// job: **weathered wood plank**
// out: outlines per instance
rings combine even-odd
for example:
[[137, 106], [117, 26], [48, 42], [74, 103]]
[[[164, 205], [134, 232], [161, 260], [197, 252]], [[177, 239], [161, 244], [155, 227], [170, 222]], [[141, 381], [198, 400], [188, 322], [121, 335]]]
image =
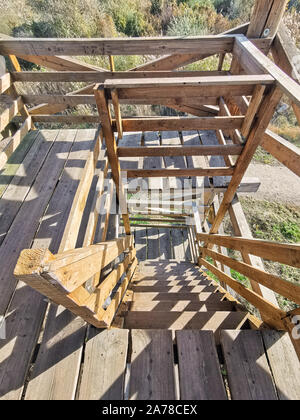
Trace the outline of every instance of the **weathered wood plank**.
[[193, 87], [198, 88], [206, 86], [222, 86], [225, 84], [231, 87], [244, 85], [271, 84], [275, 83], [273, 77], [267, 74], [260, 75], [231, 75], [223, 76], [189, 77], [181, 78], [183, 77], [165, 78], [155, 77], [149, 78], [141, 78], [143, 79], [135, 78], [106, 80], [103, 87], [110, 89], [127, 89], [150, 88], [162, 88], [166, 87], [171, 88], [178, 87], [182, 88], [189, 87]]
[[268, 325], [272, 326], [274, 328], [283, 328], [283, 324], [282, 320], [285, 316], [285, 312], [279, 309], [274, 305], [253, 291], [247, 288], [238, 281], [233, 278], [206, 261], [205, 259], [199, 257], [199, 265], [202, 265], [212, 272], [219, 280], [227, 285], [250, 303], [254, 305], [263, 315], [268, 321]]
[[[53, 305], [50, 309], [45, 327], [45, 332], [41, 345], [41, 349], [37, 356], [36, 364], [32, 373], [33, 380], [29, 384], [30, 395], [37, 395], [42, 390], [44, 399], [73, 399], [75, 395], [85, 334], [85, 323], [81, 318], [77, 318], [64, 308]], [[65, 227], [80, 180], [87, 156], [95, 138], [96, 130], [71, 130], [75, 139], [62, 176], [49, 204], [45, 218], [34, 241], [34, 248], [50, 248], [54, 253], [58, 252]], [[54, 231], [49, 222], [57, 214], [61, 214]], [[56, 340], [53, 350], [49, 344], [52, 340]], [[50, 363], [55, 357], [56, 363]], [[64, 380], [58, 380], [64, 374]]]
[[234, 50], [235, 55], [238, 57], [242, 64], [246, 67], [250, 64], [258, 68], [262, 71], [271, 75], [276, 81], [277, 86], [295, 103], [300, 107], [300, 86], [277, 66], [248, 40], [248, 39], [243, 36], [237, 36], [236, 39]]
[[0, 174], [0, 198], [2, 196], [10, 184], [11, 180], [13, 179], [19, 168], [26, 156], [31, 147], [34, 143], [39, 133], [38, 131], [32, 131], [26, 135], [24, 139], [16, 150], [11, 156], [8, 160]]
[[[214, 117], [200, 117], [196, 118], [182, 117], [154, 118], [137, 118], [123, 119], [123, 130], [126, 132], [155, 131], [169, 131], [173, 130], [177, 131], [196, 130], [208, 130], [236, 128], [241, 128], [244, 120], [244, 116], [227, 117], [218, 116]], [[115, 122], [113, 119], [113, 128], [117, 128]]]
[[204, 331], [186, 330], [184, 331], [176, 331], [176, 336], [178, 351], [179, 373], [180, 397], [183, 400], [225, 400], [227, 399], [219, 364], [213, 332], [209, 331]]
[[202, 252], [204, 256], [208, 256], [227, 265], [228, 266], [250, 278], [255, 279], [255, 281], [261, 284], [279, 294], [283, 296], [300, 305], [300, 285], [284, 280], [277, 276], [271, 274], [261, 269], [253, 267], [250, 265], [225, 256], [217, 252], [210, 250], [206, 249]]
[[300, 363], [292, 343], [287, 333], [279, 332], [275, 331], [263, 330], [262, 335], [274, 379], [278, 395], [280, 400], [300, 400]]
[[[99, 133], [95, 132], [95, 137], [88, 153], [84, 149], [82, 155], [86, 157], [86, 161], [81, 175], [81, 179], [76, 192], [68, 220], [65, 229], [60, 248], [62, 250], [66, 250], [75, 248], [81, 222], [89, 192], [94, 177], [95, 169], [98, 158], [100, 145]], [[83, 135], [82, 139], [85, 143], [86, 139]], [[81, 160], [82, 158], [79, 154], [77, 159]]]
[[[156, 169], [163, 168], [164, 166], [163, 160], [162, 156], [156, 156], [151, 155], [147, 156], [143, 160], [143, 169]], [[145, 147], [157, 148], [160, 147], [160, 141], [159, 136], [157, 132], [144, 132], [144, 141]], [[148, 181], [149, 189], [157, 191], [163, 189], [163, 180], [158, 178], [149, 178]]]
[[48, 153], [52, 146], [57, 136], [57, 132], [54, 130], [51, 132], [41, 132], [35, 135], [36, 139], [33, 145], [11, 181], [11, 183], [3, 194], [0, 203], [0, 246], [5, 238], [7, 233], [26, 197], [36, 177], [44, 163]]
[[[148, 169], [150, 170], [142, 169], [130, 169], [126, 170], [128, 178], [161, 177], [176, 177], [203, 176], [207, 176], [211, 177], [216, 176], [222, 176], [233, 175], [234, 171], [234, 167], [217, 167], [215, 168], [201, 168], [179, 169]], [[170, 188], [180, 188], [176, 183], [176, 186], [170, 186]]]
[[4, 130], [4, 129], [15, 116], [17, 115], [21, 108], [24, 105], [22, 100], [20, 96], [18, 98], [14, 100], [10, 106], [1, 113], [0, 118], [0, 132]]
[[264, 350], [261, 334], [259, 331], [243, 331], [221, 331], [221, 342], [225, 359], [231, 395], [234, 400], [277, 400], [277, 398], [272, 376]]
[[293, 172], [300, 177], [300, 149], [291, 143], [275, 133], [270, 130], [266, 130], [266, 132], [261, 144], [264, 149], [273, 156], [280, 162], [290, 169]]
[[183, 237], [182, 230], [180, 229], [171, 229], [171, 240], [172, 248], [173, 258], [179, 261], [185, 260], [185, 251], [183, 243]]
[[66, 309], [61, 306], [52, 305], [48, 316], [47, 327], [44, 334], [43, 339], [30, 381], [27, 388], [25, 400], [71, 400], [75, 398], [76, 389], [79, 372], [82, 353], [82, 344], [84, 341], [86, 332], [85, 323], [82, 318], [76, 318]]
[[53, 39], [49, 38], [45, 39], [41, 38], [21, 39], [1, 39], [0, 44], [0, 53], [4, 55], [11, 54], [20, 55], [69, 56], [102, 55], [144, 55], [146, 50], [149, 55], [155, 55], [171, 53], [198, 53], [200, 49], [202, 53], [208, 53], [212, 54], [226, 52], [231, 52], [233, 47], [234, 37], [229, 36], [219, 36], [189, 37], [182, 39], [175, 37], [140, 38], [136, 39], [132, 38], [123, 38], [103, 39], [99, 38], [73, 39]]
[[233, 237], [226, 235], [213, 235], [209, 236], [209, 234], [197, 233], [197, 239], [200, 240], [208, 241], [213, 244], [224, 246], [228, 248], [250, 253], [257, 255], [263, 258], [300, 268], [300, 245], [274, 242], [257, 239], [252, 239], [237, 237]]
[[85, 357], [81, 381], [78, 398], [80, 400], [120, 400], [124, 399], [124, 381], [126, 366], [126, 362], [128, 343], [128, 330], [115, 329], [109, 330], [105, 330], [100, 332], [90, 326], [88, 338], [85, 348]]
[[147, 258], [147, 236], [146, 225], [144, 228], [134, 227], [135, 241], [135, 245], [137, 252], [137, 257], [139, 261], [145, 261]]
[[172, 336], [170, 331], [149, 330], [145, 331], [136, 329], [131, 331], [132, 343], [132, 351], [130, 375], [130, 382], [129, 399], [134, 400], [176, 400], [175, 388], [173, 347]]
[[[76, 131], [71, 129], [67, 134], [64, 132], [59, 134], [49, 153], [41, 171], [37, 177], [8, 234], [0, 249], [1, 256], [7, 263], [2, 271], [1, 299], [0, 303], [2, 315], [4, 313], [12, 294], [15, 282], [12, 274], [19, 254], [22, 249], [30, 246], [38, 226], [38, 222], [43, 214], [64, 166], [75, 137]], [[40, 328], [47, 304], [42, 296], [23, 283], [19, 283], [6, 315], [7, 323], [7, 339], [0, 351], [0, 358], [3, 362], [0, 371], [0, 393], [2, 399], [20, 399], [25, 379], [33, 350], [37, 340]], [[54, 231], [49, 221], [59, 213], [64, 215], [67, 202], [63, 191], [57, 188], [58, 196], [51, 199], [50, 203], [58, 205], [52, 214], [49, 208], [42, 220], [38, 234], [43, 247], [58, 250], [60, 237], [62, 233], [64, 218], [60, 219]], [[36, 246], [35, 240], [32, 247]], [[23, 224], [25, 219], [27, 223]]]
[[[178, 78], [178, 73], [171, 71], [137, 71], [133, 72], [123, 71], [112, 72], [104, 70], [102, 72], [98, 71], [67, 71], [45, 72], [34, 72], [30, 71], [20, 72], [13, 72], [12, 77], [15, 82], [28, 82], [32, 83], [45, 82], [77, 82], [98, 83], [102, 83], [108, 79], [110, 80], [119, 79], [127, 79], [148, 78], [152, 77], [159, 78]], [[223, 76], [229, 75], [227, 72], [209, 71], [181, 71], [180, 74], [183, 77], [200, 77]]]
[[[199, 54], [198, 52], [195, 54], [179, 54], [167, 55], [157, 59], [151, 61], [130, 70], [132, 71], [147, 70], [159, 71], [160, 70], [174, 70], [178, 68], [194, 62], [200, 60], [204, 59], [210, 56], [212, 54]], [[240, 34], [246, 34], [249, 24], [247, 23], [234, 28], [219, 35]]]
[[[164, 171], [170, 171], [170, 170], [174, 171], [174, 169], [186, 169], [186, 164], [185, 160], [183, 156], [169, 155], [164, 155], [163, 157], [164, 167], [167, 169]], [[166, 147], [166, 148], [174, 146], [182, 147], [181, 142], [178, 131], [165, 131], [161, 133], [161, 139], [162, 147]], [[167, 181], [169, 188], [180, 189], [182, 188], [184, 180], [181, 176], [179, 179], [174, 177], [170, 177]], [[158, 169], [154, 171], [158, 173]], [[164, 170], [161, 175], [163, 177]], [[181, 175], [177, 173], [177, 176]], [[150, 172], [153, 173], [153, 170]]]
[[282, 96], [282, 93], [278, 87], [274, 87], [272, 91], [266, 96], [260, 107], [258, 114], [258, 120], [252, 129], [242, 153], [237, 162], [235, 172], [229, 184], [226, 192], [224, 195], [223, 199], [210, 231], [210, 233], [217, 233], [220, 225], [232, 201], [242, 179], [263, 136], [279, 102]]
[[167, 260], [172, 258], [171, 245], [170, 233], [170, 229], [163, 229], [159, 228], [159, 256], [160, 260]]
[[118, 147], [118, 157], [131, 157], [146, 156], [150, 157], [167, 156], [196, 156], [229, 155], [239, 155], [243, 149], [243, 146], [239, 145], [229, 145], [221, 146], [213, 145], [205, 146], [201, 145], [189, 146], [183, 145], [185, 146], [162, 146], [158, 147], [156, 146], [136, 147], [132, 148], [126, 147]]
[[117, 150], [116, 141], [114, 135], [111, 125], [111, 116], [110, 111], [105, 93], [103, 89], [96, 85], [94, 92], [95, 96], [100, 119], [102, 124], [103, 136], [104, 134], [107, 150], [107, 154], [111, 168], [112, 175], [116, 188], [125, 229], [126, 235], [130, 234], [130, 225], [126, 201], [124, 195], [124, 188], [122, 184], [120, 169], [120, 164], [118, 160], [117, 154]]
[[181, 330], [183, 329], [210, 330], [216, 333], [216, 339], [222, 329], [240, 329], [247, 319], [248, 314], [240, 312], [228, 312], [224, 311], [210, 312], [148, 312], [140, 312], [128, 312], [125, 319], [125, 328], [140, 328], [145, 330], [158, 328], [164, 330]]
[[26, 119], [17, 132], [11, 137], [5, 139], [1, 141], [0, 148], [0, 168], [1, 170], [9, 158], [17, 148], [25, 136], [29, 131], [31, 128], [32, 121], [30, 116], [26, 118]]
[[12, 83], [11, 77], [10, 73], [5, 73], [4, 75], [0, 76], [0, 94], [2, 94], [7, 91], [10, 87]]
[[153, 227], [151, 228], [147, 227], [147, 259], [150, 260], [154, 260], [159, 258], [159, 248], [158, 244], [159, 239], [158, 234], [159, 234], [158, 229]]

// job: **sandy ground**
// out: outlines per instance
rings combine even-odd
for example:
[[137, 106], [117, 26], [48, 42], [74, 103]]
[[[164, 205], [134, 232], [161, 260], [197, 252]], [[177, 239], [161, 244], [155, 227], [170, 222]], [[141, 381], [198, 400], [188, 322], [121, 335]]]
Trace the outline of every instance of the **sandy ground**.
[[247, 171], [245, 176], [259, 178], [261, 182], [261, 186], [257, 192], [250, 195], [258, 199], [286, 203], [300, 207], [300, 178], [284, 166], [271, 166], [263, 164], [252, 163]]

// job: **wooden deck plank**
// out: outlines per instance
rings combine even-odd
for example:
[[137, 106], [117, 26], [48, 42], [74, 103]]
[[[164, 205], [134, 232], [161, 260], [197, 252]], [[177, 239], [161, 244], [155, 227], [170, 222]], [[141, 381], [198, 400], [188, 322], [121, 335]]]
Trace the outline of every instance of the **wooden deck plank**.
[[132, 400], [176, 400], [175, 392], [174, 363], [172, 333], [169, 331], [149, 330], [145, 331], [136, 329], [131, 331], [132, 343], [132, 353], [130, 375], [130, 385], [129, 398]]
[[147, 231], [146, 227], [144, 228], [135, 227], [134, 230], [135, 241], [135, 245], [137, 253], [136, 255], [138, 260], [141, 261], [145, 261], [147, 258]]
[[9, 159], [0, 173], [0, 199], [11, 182], [27, 154], [33, 144], [34, 144], [35, 140], [39, 133], [38, 131], [31, 131], [25, 137], [19, 146]]
[[[144, 157], [143, 162], [143, 169], [159, 169], [164, 167], [163, 164], [163, 158], [161, 157]], [[160, 145], [160, 141], [159, 136], [157, 132], [145, 132], [144, 135], [144, 140], [145, 146], [155, 146], [159, 147]], [[158, 178], [149, 178], [149, 189], [152, 190], [162, 190], [163, 188], [163, 180]]]
[[90, 326], [88, 340], [85, 349], [85, 356], [81, 382], [80, 386], [78, 400], [123, 400], [124, 396], [124, 381], [128, 343], [128, 330], [117, 329], [100, 331]]
[[223, 349], [228, 375], [230, 389], [233, 400], [276, 400], [277, 398], [271, 372], [269, 368], [263, 345], [261, 334], [259, 331], [221, 331], [221, 342]]
[[[130, 312], [126, 315], [124, 328], [156, 329], [156, 328], [169, 330], [194, 329], [212, 330], [219, 335], [220, 331], [224, 329], [239, 329], [245, 321], [247, 317], [247, 313], [237, 312], [228, 312], [224, 311], [212, 312], [150, 312], [143, 311], [139, 312]], [[176, 293], [177, 300], [186, 300], [186, 298], [180, 297], [180, 299]], [[136, 294], [134, 294], [134, 300], [136, 300]], [[170, 298], [165, 300], [171, 300]]]
[[[216, 136], [215, 132], [211, 131], [202, 131], [200, 137], [201, 135], [201, 142], [205, 145], [215, 145], [219, 144]], [[211, 156], [209, 160], [209, 166], [212, 167], [225, 167], [226, 165], [223, 157], [219, 156]], [[223, 176], [221, 177], [213, 177], [213, 181], [214, 187], [220, 187], [226, 185], [230, 182], [231, 177], [227, 177]]]
[[[13, 297], [6, 315], [7, 339], [1, 342], [0, 357], [1, 362], [0, 373], [0, 399], [20, 399], [30, 360], [36, 343], [47, 304], [43, 296], [22, 283], [19, 283]], [[32, 187], [32, 199], [23, 205], [14, 221], [10, 231], [0, 249], [0, 253], [5, 253], [7, 262], [1, 273], [5, 282], [1, 282], [1, 304], [3, 312], [13, 291], [12, 284], [14, 280], [12, 273], [21, 250], [31, 245], [40, 219], [51, 196], [64, 166], [75, 137], [76, 130], [70, 130], [59, 134], [47, 158]], [[52, 241], [53, 227], [46, 213], [42, 219], [40, 228], [44, 238], [43, 246], [47, 248], [52, 242], [52, 247], [57, 253], [59, 244]], [[66, 203], [61, 190], [61, 203]], [[6, 246], [12, 231], [13, 236]], [[14, 254], [11, 249], [17, 250]], [[61, 230], [64, 227], [59, 224]], [[23, 224], [25, 219], [27, 223]]]
[[160, 260], [168, 260], [172, 258], [171, 244], [170, 233], [170, 229], [163, 229], [159, 228], [159, 256]]
[[10, 184], [6, 189], [0, 200], [0, 245], [2, 244], [8, 231], [24, 201], [32, 186], [39, 171], [43, 165], [45, 159], [57, 136], [57, 131], [53, 130], [44, 134], [40, 132], [30, 150], [17, 171]]
[[267, 330], [263, 330], [262, 335], [270, 365], [273, 374], [278, 395], [280, 400], [300, 400], [300, 363], [288, 333]]
[[[85, 323], [82, 319], [70, 314], [68, 310], [63, 310], [58, 313], [56, 305], [52, 305], [55, 309], [49, 312], [45, 326], [45, 330], [39, 353], [32, 374], [35, 379], [28, 385], [31, 395], [43, 394], [43, 399], [47, 400], [58, 399], [74, 399], [79, 373], [79, 369], [86, 329]], [[55, 191], [53, 199], [48, 208], [48, 214], [57, 215], [58, 210], [57, 205], [60, 204], [65, 209], [60, 218], [62, 230], [56, 231], [52, 238], [60, 244], [64, 232], [64, 228], [72, 206], [72, 202], [77, 190], [85, 164], [86, 160], [95, 141], [96, 130], [91, 130], [87, 129], [78, 131], [63, 174], [60, 183], [60, 188]], [[54, 336], [59, 336], [59, 340], [55, 343], [55, 354], [59, 359], [55, 365], [52, 361], [53, 355], [48, 351], [49, 345], [51, 348], [51, 340], [48, 339]], [[40, 230], [35, 241], [35, 247], [43, 247], [44, 230]], [[62, 198], [66, 201], [64, 207], [61, 202]], [[64, 381], [59, 380], [61, 375], [64, 375]], [[48, 244], [48, 248], [52, 251], [52, 244]], [[64, 344], [69, 341], [70, 343], [69, 347]], [[73, 337], [77, 338], [73, 343]]]
[[[199, 135], [197, 131], [182, 131], [183, 143], [184, 146], [200, 146], [201, 144]], [[194, 168], [205, 167], [207, 166], [205, 156], [188, 156], [186, 159], [188, 168]], [[192, 178], [192, 188], [203, 188], [205, 184], [208, 188], [209, 183], [207, 178], [200, 177]]]
[[207, 331], [184, 330], [182, 331], [176, 331], [176, 336], [178, 352], [180, 395], [180, 399], [185, 400], [227, 400], [226, 392], [222, 378], [213, 332]]

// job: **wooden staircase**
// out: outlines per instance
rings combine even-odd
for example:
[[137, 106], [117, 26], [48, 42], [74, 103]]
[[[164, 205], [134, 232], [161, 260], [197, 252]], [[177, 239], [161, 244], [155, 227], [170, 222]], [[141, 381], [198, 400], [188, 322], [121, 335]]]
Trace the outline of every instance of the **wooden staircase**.
[[153, 261], [149, 260], [139, 264], [133, 277], [130, 288], [132, 292], [131, 301], [127, 305], [127, 310], [124, 316], [124, 327], [129, 329], [133, 328], [144, 329], [166, 329], [177, 330], [186, 329], [209, 330], [215, 332], [218, 339], [221, 329], [239, 329], [247, 327], [248, 313], [240, 310], [234, 301], [228, 300], [226, 292], [218, 284], [208, 277], [206, 273], [191, 262], [181, 262], [169, 260], [163, 261]]

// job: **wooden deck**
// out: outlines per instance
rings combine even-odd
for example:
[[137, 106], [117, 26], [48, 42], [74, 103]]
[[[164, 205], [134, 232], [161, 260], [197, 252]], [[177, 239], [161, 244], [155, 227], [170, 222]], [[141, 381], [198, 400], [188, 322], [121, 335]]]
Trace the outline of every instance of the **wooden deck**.
[[[216, 347], [212, 331], [183, 330], [174, 332], [161, 330], [132, 330], [120, 329], [100, 331], [91, 327], [88, 332], [87, 341], [84, 350], [84, 361], [80, 377], [77, 370], [72, 389], [68, 387], [67, 371], [61, 371], [62, 387], [53, 382], [53, 389], [61, 394], [49, 394], [49, 390], [42, 386], [41, 376], [43, 371], [36, 370], [26, 392], [25, 399], [73, 398], [85, 400], [179, 400], [224, 400], [228, 399], [239, 400], [283, 400], [300, 398], [299, 376], [294, 372], [299, 372], [299, 362], [295, 354], [289, 352], [292, 345], [286, 335], [273, 331], [238, 331], [226, 330], [222, 331], [221, 347]], [[74, 356], [78, 350], [74, 338], [69, 344], [73, 343]], [[282, 350], [288, 355], [282, 360]], [[53, 348], [48, 348], [53, 354], [55, 347], [53, 342]], [[55, 360], [58, 365], [61, 360]]]

